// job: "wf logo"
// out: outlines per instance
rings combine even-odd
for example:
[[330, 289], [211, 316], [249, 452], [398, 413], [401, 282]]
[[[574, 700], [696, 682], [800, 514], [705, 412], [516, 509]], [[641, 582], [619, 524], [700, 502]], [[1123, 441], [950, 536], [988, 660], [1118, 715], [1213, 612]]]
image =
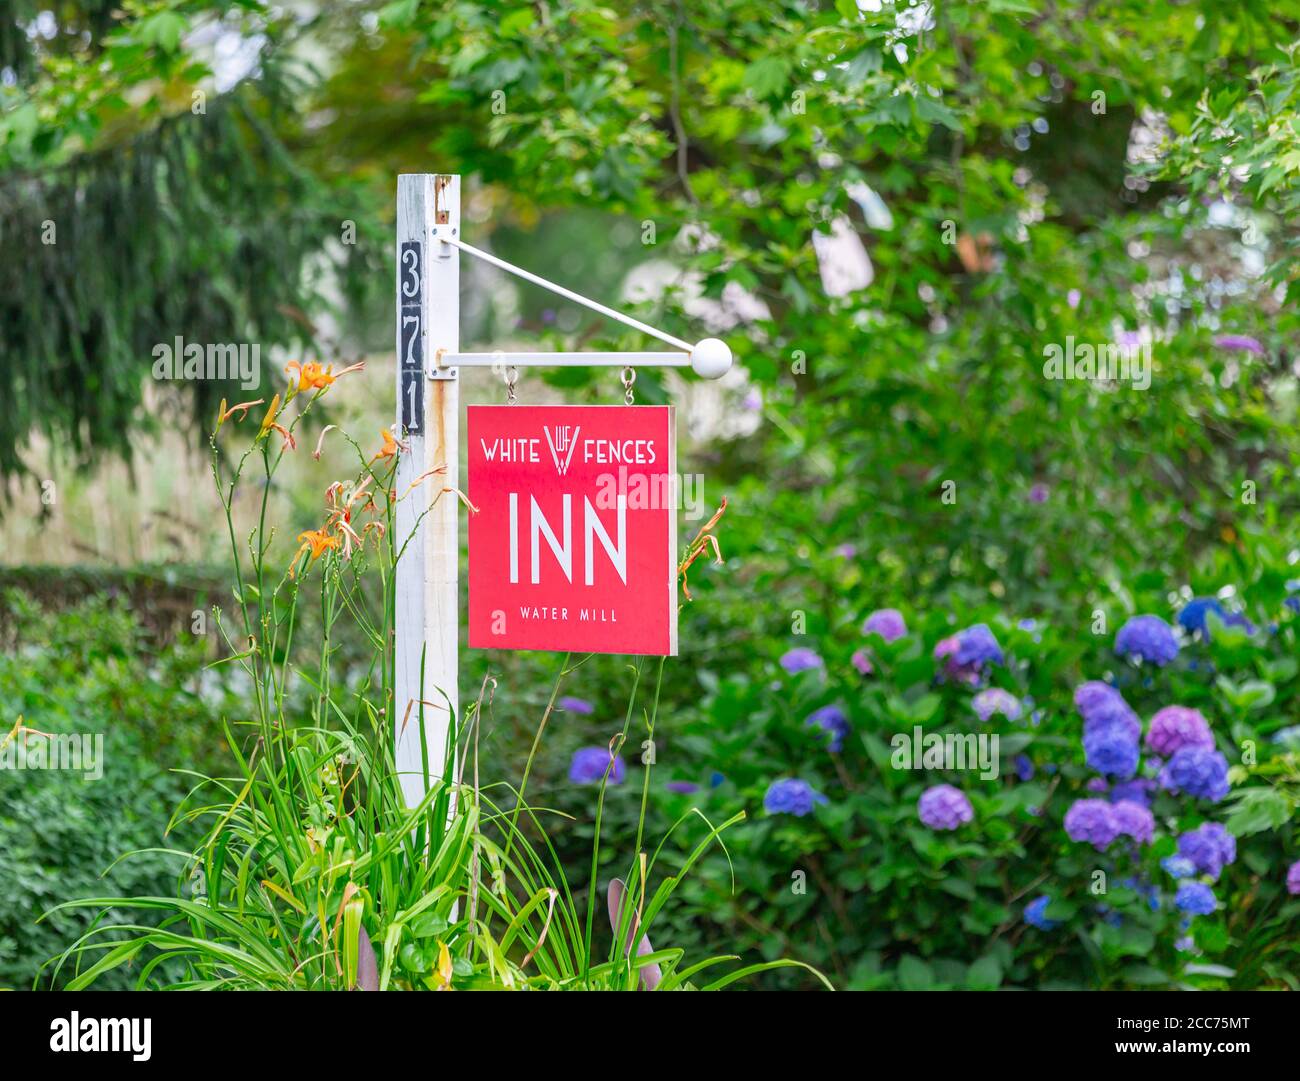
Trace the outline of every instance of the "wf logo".
[[563, 477], [569, 469], [581, 426], [557, 425], [553, 435], [550, 426], [543, 425], [543, 430], [558, 474]]

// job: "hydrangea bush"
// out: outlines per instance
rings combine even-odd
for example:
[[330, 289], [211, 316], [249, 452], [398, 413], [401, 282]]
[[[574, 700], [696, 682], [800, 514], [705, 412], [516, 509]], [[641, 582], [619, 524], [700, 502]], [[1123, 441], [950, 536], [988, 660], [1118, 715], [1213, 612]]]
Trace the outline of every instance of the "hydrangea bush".
[[[773, 952], [796, 940], [849, 987], [1300, 987], [1300, 955], [1293, 926], [1300, 913], [1300, 838], [1294, 817], [1300, 792], [1296, 612], [1281, 592], [1266, 610], [1238, 613], [1225, 604], [1192, 606], [1187, 597], [1144, 595], [1144, 609], [1077, 628], [992, 610], [908, 611], [899, 605], [845, 616], [843, 630], [779, 643], [753, 673], [709, 678], [705, 701], [675, 738], [698, 766], [697, 788], [663, 793], [668, 809], [696, 806], [711, 817], [744, 805], [758, 819], [728, 842], [739, 889], [733, 898], [721, 866], [692, 885], [694, 925], [677, 929], [681, 938], [721, 933], [713, 924], [751, 928], [750, 947]], [[898, 746], [949, 735], [998, 737], [995, 778], [980, 769], [900, 768]]]

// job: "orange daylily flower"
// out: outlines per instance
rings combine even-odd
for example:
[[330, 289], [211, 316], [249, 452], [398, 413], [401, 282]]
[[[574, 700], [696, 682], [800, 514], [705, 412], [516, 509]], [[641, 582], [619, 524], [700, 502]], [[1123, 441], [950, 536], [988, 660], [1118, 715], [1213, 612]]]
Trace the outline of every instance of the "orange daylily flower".
[[334, 429], [337, 425], [329, 424], [321, 432], [313, 456], [314, 459], [319, 460], [321, 456], [323, 448], [323, 444], [325, 436], [329, 431]]
[[273, 398], [259, 428], [258, 438], [267, 433], [273, 425], [279, 408], [280, 400], [280, 395], [277, 393]]
[[216, 426], [218, 430], [229, 418], [237, 413], [239, 414], [238, 420], [241, 421], [250, 409], [264, 403], [264, 399], [259, 399], [251, 402], [239, 403], [228, 408], [226, 399], [222, 398], [221, 404]]
[[326, 368], [316, 361], [299, 362], [295, 361], [287, 364], [285, 372], [297, 371], [298, 391], [313, 389], [322, 390], [334, 383], [337, 379], [350, 372], [364, 370], [364, 362], [352, 365], [334, 374], [332, 365]]
[[283, 440], [282, 449], [296, 449], [296, 439], [292, 433], [281, 424], [273, 422], [269, 427], [281, 435]]
[[297, 563], [304, 552], [310, 552], [312, 563], [328, 549], [337, 549], [340, 542], [338, 537], [331, 536], [323, 529], [308, 531], [299, 534], [298, 538], [301, 543], [292, 560], [289, 573], [292, 579], [295, 574]]
[[714, 530], [727, 509], [728, 501], [724, 495], [718, 509], [714, 514], [700, 529], [687, 547], [687, 554], [677, 568], [683, 593], [687, 601], [694, 600], [687, 584], [687, 571], [707, 550], [713, 550], [715, 564], [722, 564], [724, 560]]
[[382, 459], [390, 459], [395, 457], [399, 449], [403, 450], [407, 449], [405, 445], [394, 439], [390, 429], [381, 429], [381, 436], [383, 440], [383, 445], [380, 450], [371, 460], [372, 462]]

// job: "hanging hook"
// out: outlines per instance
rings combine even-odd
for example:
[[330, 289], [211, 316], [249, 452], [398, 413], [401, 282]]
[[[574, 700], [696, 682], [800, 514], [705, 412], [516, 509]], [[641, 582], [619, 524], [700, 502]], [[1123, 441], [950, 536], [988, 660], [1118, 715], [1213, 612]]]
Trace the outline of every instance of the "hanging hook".
[[621, 378], [625, 391], [625, 404], [630, 405], [634, 404], [634, 386], [636, 379], [636, 374], [635, 369], [629, 365], [623, 368]]
[[516, 403], [516, 385], [518, 380], [519, 374], [517, 367], [512, 364], [506, 368], [504, 376], [507, 390], [507, 404], [512, 405]]

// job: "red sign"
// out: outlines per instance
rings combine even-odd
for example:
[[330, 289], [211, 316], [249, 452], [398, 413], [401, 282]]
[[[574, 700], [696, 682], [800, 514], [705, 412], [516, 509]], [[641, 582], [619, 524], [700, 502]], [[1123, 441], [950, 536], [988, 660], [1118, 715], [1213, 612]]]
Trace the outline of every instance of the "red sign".
[[469, 515], [469, 647], [657, 655], [677, 655], [675, 416], [671, 406], [501, 406], [468, 406], [468, 498], [478, 511]]

